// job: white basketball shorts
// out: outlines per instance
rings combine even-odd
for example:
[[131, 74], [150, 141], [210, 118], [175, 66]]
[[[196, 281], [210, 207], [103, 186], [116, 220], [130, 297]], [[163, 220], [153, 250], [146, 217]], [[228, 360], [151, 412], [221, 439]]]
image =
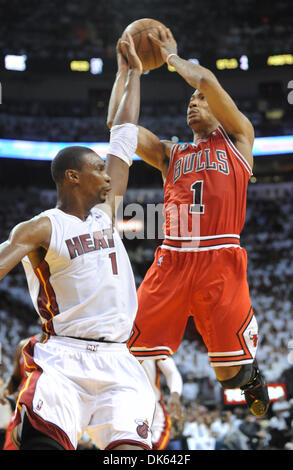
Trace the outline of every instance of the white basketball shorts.
[[24, 410], [35, 428], [61, 443], [65, 449], [76, 449], [79, 440], [86, 431], [99, 450], [109, 450], [123, 443], [138, 445], [146, 449], [152, 449], [150, 430], [155, 410], [155, 396], [144, 370], [136, 358], [130, 353], [125, 344], [105, 343], [52, 336], [46, 343], [36, 342], [30, 350], [31, 356], [26, 355], [24, 348], [24, 355], [29, 375], [27, 381], [19, 395], [18, 406], [19, 422]]

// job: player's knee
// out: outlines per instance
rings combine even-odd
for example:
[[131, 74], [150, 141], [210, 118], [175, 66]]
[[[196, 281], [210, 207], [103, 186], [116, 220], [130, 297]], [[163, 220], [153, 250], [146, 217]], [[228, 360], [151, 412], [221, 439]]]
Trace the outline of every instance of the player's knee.
[[253, 373], [253, 364], [246, 364], [242, 365], [239, 371], [232, 377], [228, 379], [224, 380], [219, 380], [219, 381], [223, 388], [231, 389], [238, 388], [245, 385], [246, 384], [251, 380]]

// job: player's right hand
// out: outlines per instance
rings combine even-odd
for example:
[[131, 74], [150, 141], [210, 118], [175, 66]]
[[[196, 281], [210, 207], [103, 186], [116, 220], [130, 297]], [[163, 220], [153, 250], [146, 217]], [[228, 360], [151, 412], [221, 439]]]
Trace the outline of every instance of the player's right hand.
[[161, 52], [162, 58], [166, 61], [168, 56], [171, 54], [176, 54], [177, 56], [177, 43], [173, 36], [172, 31], [168, 28], [164, 28], [160, 26], [158, 29], [159, 29], [159, 33], [160, 39], [154, 37], [151, 33], [147, 34], [151, 41], [159, 47]]

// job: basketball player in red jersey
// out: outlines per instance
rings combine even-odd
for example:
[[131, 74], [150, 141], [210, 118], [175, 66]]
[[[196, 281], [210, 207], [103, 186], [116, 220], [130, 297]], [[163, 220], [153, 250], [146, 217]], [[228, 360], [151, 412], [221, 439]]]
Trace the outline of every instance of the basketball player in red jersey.
[[155, 397], [146, 375], [136, 358], [129, 352], [126, 342], [130, 335], [137, 308], [137, 299], [135, 281], [128, 256], [115, 226], [116, 199], [123, 195], [127, 186], [129, 170], [137, 143], [137, 121], [139, 116], [141, 63], [135, 51], [132, 38], [123, 43], [128, 53], [128, 71], [123, 96], [112, 127], [106, 164], [92, 149], [72, 145], [60, 151], [52, 161], [51, 170], [57, 191], [57, 205], [14, 227], [8, 239], [0, 245], [0, 280], [21, 261], [23, 265], [32, 302], [42, 322], [42, 339], [32, 338], [23, 349], [27, 380], [19, 392], [12, 436], [20, 450], [76, 450], [79, 438], [86, 432], [99, 450], [148, 450], [152, 448], [150, 428], [155, 410]]
[[[255, 416], [265, 416], [269, 406], [267, 387], [256, 362], [258, 327], [251, 304], [246, 276], [247, 268], [247, 254], [240, 244], [240, 236], [245, 220], [247, 184], [252, 173], [253, 163], [252, 149], [254, 138], [254, 131], [251, 123], [239, 110], [232, 99], [221, 86], [212, 72], [205, 68], [180, 58], [177, 53], [177, 45], [170, 30], [160, 29], [160, 39], [150, 38], [160, 49], [163, 57], [195, 90], [191, 97], [187, 111], [187, 122], [193, 133], [193, 144], [177, 144], [167, 141], [160, 141], [150, 130], [140, 127], [136, 153], [145, 161], [161, 171], [164, 183], [165, 239], [156, 252], [154, 261], [138, 290], [138, 311], [132, 335], [128, 344], [133, 354], [140, 359], [167, 357], [176, 351], [182, 340], [188, 317], [192, 316], [208, 350], [209, 357], [217, 378], [224, 388], [242, 388], [249, 408]], [[120, 86], [123, 87], [123, 58], [118, 52]], [[111, 126], [117, 103], [112, 102], [109, 107], [108, 125]]]

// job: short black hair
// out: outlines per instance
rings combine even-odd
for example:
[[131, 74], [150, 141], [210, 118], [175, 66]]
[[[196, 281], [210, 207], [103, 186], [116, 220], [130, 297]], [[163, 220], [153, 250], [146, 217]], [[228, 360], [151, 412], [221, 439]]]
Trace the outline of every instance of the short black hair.
[[60, 150], [52, 161], [51, 166], [51, 175], [56, 185], [62, 182], [64, 178], [65, 172], [68, 169], [74, 169], [80, 171], [82, 168], [84, 161], [83, 159], [84, 155], [94, 151], [89, 148], [81, 146], [69, 146], [61, 150]]

